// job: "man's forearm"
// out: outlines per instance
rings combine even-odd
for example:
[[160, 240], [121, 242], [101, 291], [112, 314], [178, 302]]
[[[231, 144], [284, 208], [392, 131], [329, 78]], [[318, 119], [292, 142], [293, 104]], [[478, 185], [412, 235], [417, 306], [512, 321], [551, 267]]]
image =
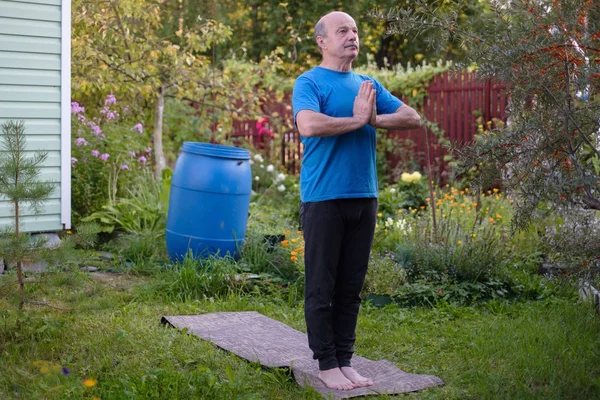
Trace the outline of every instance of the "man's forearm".
[[301, 134], [306, 137], [320, 137], [333, 136], [346, 133], [360, 128], [366, 124], [366, 123], [357, 117], [331, 117], [321, 113], [311, 112], [310, 115], [303, 116], [303, 118], [297, 120], [298, 128]]
[[403, 105], [395, 113], [389, 114], [383, 114], [377, 115], [375, 125], [376, 128], [389, 129], [410, 129], [419, 128], [421, 125], [421, 119], [417, 112], [410, 107]]

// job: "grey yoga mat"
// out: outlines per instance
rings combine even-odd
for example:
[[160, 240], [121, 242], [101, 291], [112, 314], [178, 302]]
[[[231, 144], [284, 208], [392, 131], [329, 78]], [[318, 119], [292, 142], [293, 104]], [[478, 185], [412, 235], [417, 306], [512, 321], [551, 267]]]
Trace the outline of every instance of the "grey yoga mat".
[[302, 386], [310, 386], [327, 398], [341, 399], [369, 395], [406, 393], [444, 384], [442, 380], [436, 376], [405, 373], [387, 360], [372, 361], [355, 355], [352, 360], [354, 368], [362, 375], [371, 377], [374, 381], [373, 386], [346, 391], [333, 390], [326, 387], [318, 377], [318, 366], [316, 361], [312, 359], [312, 353], [308, 347], [306, 334], [289, 327], [283, 323], [267, 317], [257, 312], [219, 312], [199, 315], [177, 316], [164, 316], [161, 322], [179, 329], [187, 328], [188, 332], [214, 343], [221, 348], [253, 362], [257, 362], [266, 367], [290, 367], [297, 382]]

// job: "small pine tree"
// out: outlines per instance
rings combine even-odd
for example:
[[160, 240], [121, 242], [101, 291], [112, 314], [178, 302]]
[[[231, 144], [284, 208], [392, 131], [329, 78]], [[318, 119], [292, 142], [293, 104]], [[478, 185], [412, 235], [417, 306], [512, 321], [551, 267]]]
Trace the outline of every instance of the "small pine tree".
[[44, 244], [42, 240], [32, 240], [30, 234], [22, 232], [21, 223], [22, 210], [25, 202], [35, 214], [39, 214], [43, 205], [55, 187], [53, 183], [39, 181], [41, 165], [47, 158], [47, 153], [37, 152], [30, 157], [26, 151], [26, 142], [25, 127], [23, 122], [9, 121], [1, 125], [0, 150], [0, 197], [12, 204], [13, 216], [12, 226], [5, 228], [0, 234], [0, 253], [7, 264], [16, 264], [20, 295], [20, 303], [18, 307], [22, 308], [25, 300], [22, 268], [24, 260], [34, 260], [38, 257]]

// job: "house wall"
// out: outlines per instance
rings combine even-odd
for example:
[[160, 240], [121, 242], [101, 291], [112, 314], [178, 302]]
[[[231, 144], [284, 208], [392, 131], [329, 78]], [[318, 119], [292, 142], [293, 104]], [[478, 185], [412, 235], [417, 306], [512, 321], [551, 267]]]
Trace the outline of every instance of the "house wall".
[[[70, 225], [70, 77], [70, 1], [52, 0], [0, 0], [0, 123], [10, 120], [24, 120], [26, 129], [28, 154], [39, 150], [48, 152], [48, 157], [43, 166], [39, 180], [53, 182], [56, 186], [41, 215], [34, 216], [27, 206], [21, 208], [23, 229], [30, 232], [59, 230]], [[0, 227], [11, 223], [12, 205], [0, 198]], [[62, 21], [69, 25], [64, 27]]]

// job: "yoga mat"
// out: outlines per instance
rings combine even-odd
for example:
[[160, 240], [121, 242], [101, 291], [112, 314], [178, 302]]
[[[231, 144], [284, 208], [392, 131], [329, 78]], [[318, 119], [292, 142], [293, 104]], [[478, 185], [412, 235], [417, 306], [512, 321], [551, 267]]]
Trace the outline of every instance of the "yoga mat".
[[318, 362], [312, 359], [312, 353], [308, 346], [306, 334], [296, 330], [276, 320], [267, 317], [257, 312], [218, 312], [199, 315], [177, 316], [164, 316], [161, 321], [178, 329], [186, 329], [191, 333], [214, 343], [219, 347], [250, 361], [257, 362], [266, 367], [290, 367], [297, 382], [302, 386], [310, 386], [327, 398], [342, 399], [369, 395], [406, 393], [444, 384], [442, 380], [435, 376], [406, 373], [387, 360], [373, 361], [354, 355], [352, 365], [361, 375], [370, 377], [375, 382], [373, 386], [344, 391], [333, 390], [326, 387], [318, 377]]

